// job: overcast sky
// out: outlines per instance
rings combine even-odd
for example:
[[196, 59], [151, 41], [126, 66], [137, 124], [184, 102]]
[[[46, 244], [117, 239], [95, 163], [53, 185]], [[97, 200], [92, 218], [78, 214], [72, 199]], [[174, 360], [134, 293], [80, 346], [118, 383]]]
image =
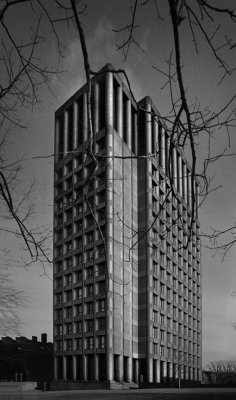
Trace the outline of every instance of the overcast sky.
[[[159, 1], [162, 20], [158, 19], [154, 5], [154, 1], [150, 1], [146, 6], [138, 9], [136, 37], [143, 51], [132, 45], [127, 60], [124, 64], [123, 53], [116, 50], [116, 44], [122, 41], [125, 37], [112, 31], [130, 23], [130, 6], [133, 1], [95, 1], [88, 2], [87, 16], [82, 19], [85, 31], [92, 70], [98, 70], [109, 61], [117, 68], [123, 68], [127, 71], [137, 101], [148, 94], [153, 99], [161, 115], [167, 115], [170, 110], [169, 95], [167, 88], [161, 90], [166, 78], [153, 69], [153, 65], [167, 72], [166, 62], [173, 47], [171, 25], [165, 21], [168, 17], [165, 1]], [[23, 156], [27, 159], [24, 165], [22, 188], [34, 177], [37, 181], [37, 188], [33, 198], [35, 205], [35, 221], [42, 223], [52, 222], [53, 212], [53, 158], [34, 159], [35, 156], [45, 156], [53, 153], [54, 111], [85, 82], [82, 57], [77, 33], [63, 28], [62, 24], [58, 25], [58, 31], [63, 39], [64, 49], [64, 60], [59, 60], [50, 27], [43, 21], [42, 26], [43, 33], [47, 40], [40, 48], [40, 55], [47, 64], [64, 71], [60, 75], [60, 79], [54, 78], [51, 84], [53, 95], [45, 88], [40, 91], [41, 105], [33, 110], [21, 110], [21, 120], [28, 127], [24, 130], [14, 129], [8, 148], [8, 157]], [[203, 365], [212, 360], [236, 359], [236, 333], [232, 326], [236, 318], [236, 270], [235, 266], [236, 250], [235, 245], [222, 263], [222, 256], [202, 247], [203, 329]], [[199, 36], [199, 54], [196, 53], [189, 33], [184, 32], [181, 38], [186, 85], [189, 97], [193, 102], [196, 95], [203, 106], [210, 105], [216, 112], [235, 92], [235, 75], [230, 76], [219, 87], [218, 83], [220, 75], [213, 58], [203, 41], [203, 37]], [[24, 323], [22, 327], [22, 335], [29, 337], [46, 331], [52, 340], [52, 272], [49, 267], [47, 277], [43, 276], [42, 268], [38, 265], [25, 269], [13, 269], [15, 286], [24, 292], [28, 300], [28, 305], [21, 312], [21, 317]], [[236, 157], [222, 159], [212, 166], [211, 172], [215, 177], [214, 186], [223, 186], [210, 195], [202, 207], [200, 213], [201, 230], [205, 232], [211, 227], [222, 229], [234, 224], [236, 191], [235, 178]], [[33, 19], [26, 6], [18, 9], [17, 14], [12, 14], [12, 23], [26, 35], [29, 19], [33, 25], [37, 12]], [[215, 155], [228, 144], [226, 132], [216, 135], [212, 150]], [[10, 248], [21, 258], [20, 252], [16, 253], [15, 244], [1, 232], [1, 242], [6, 248]], [[199, 169], [206, 150], [206, 140], [202, 136], [199, 145]], [[231, 134], [231, 151], [236, 153], [235, 132]], [[226, 29], [231, 28], [225, 24]]]

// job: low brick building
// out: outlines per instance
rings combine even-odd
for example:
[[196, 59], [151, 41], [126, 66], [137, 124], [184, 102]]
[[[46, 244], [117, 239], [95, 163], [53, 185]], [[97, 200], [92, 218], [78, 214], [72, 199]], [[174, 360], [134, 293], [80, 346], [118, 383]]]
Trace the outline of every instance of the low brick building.
[[33, 336], [31, 340], [21, 336], [13, 339], [9, 337], [3, 337], [0, 341], [0, 381], [42, 381], [50, 381], [53, 376], [53, 344], [47, 341], [47, 334], [43, 333], [41, 336], [41, 341], [38, 341], [37, 337]]

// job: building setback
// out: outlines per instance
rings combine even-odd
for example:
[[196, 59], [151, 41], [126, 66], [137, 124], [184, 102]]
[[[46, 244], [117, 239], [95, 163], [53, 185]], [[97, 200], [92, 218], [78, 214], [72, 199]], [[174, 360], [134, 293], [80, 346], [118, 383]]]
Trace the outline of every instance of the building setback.
[[[117, 74], [112, 73], [112, 65], [107, 65], [92, 81], [91, 109], [92, 113], [93, 139], [88, 137], [86, 86], [82, 88], [56, 111], [55, 121], [54, 247], [54, 385], [71, 382], [75, 386], [80, 382], [129, 382], [168, 383], [179, 378], [185, 381], [199, 381], [201, 377], [201, 279], [199, 225], [196, 210], [192, 216], [192, 190], [197, 203], [198, 182], [192, 183], [190, 167], [179, 148], [173, 143], [158, 118], [158, 113], [151, 99], [147, 97], [140, 102], [138, 108], [130, 92]], [[95, 153], [97, 162], [92, 158]]]

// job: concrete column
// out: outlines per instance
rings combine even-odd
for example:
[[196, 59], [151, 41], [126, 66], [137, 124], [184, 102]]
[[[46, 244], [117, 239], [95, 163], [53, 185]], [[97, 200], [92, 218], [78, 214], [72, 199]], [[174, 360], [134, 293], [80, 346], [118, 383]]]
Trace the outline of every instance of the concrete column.
[[198, 218], [199, 201], [199, 186], [196, 182], [195, 185], [195, 203], [196, 217]]
[[172, 149], [172, 175], [173, 183], [176, 189], [177, 189], [177, 160], [176, 148], [174, 146]]
[[170, 145], [170, 139], [168, 135], [166, 135], [166, 173], [168, 177], [170, 172], [171, 175], [172, 173], [172, 166], [171, 162]]
[[163, 368], [162, 369], [162, 378], [163, 382], [167, 382], [167, 375], [168, 377], [167, 368], [167, 363], [168, 362], [164, 361], [162, 363]]
[[59, 158], [59, 122], [57, 118], [55, 120], [55, 133], [54, 138], [55, 136], [54, 147], [55, 161], [57, 162]]
[[183, 188], [182, 179], [183, 181], [182, 172], [182, 159], [180, 155], [176, 156], [178, 157], [178, 166], [177, 164], [178, 172], [178, 190], [181, 197], [183, 193]]
[[[152, 316], [153, 310], [153, 287], [152, 264], [152, 250], [151, 246], [148, 246], [146, 252], [147, 250], [147, 289], [146, 302], [147, 343], [147, 378], [149, 383], [153, 382], [153, 320]], [[152, 220], [152, 208], [150, 207], [152, 203], [152, 164], [150, 159], [146, 159], [146, 176], [147, 188], [146, 193], [147, 215], [147, 226], [151, 226]], [[145, 126], [146, 148], [145, 155], [151, 154], [152, 148], [152, 135], [151, 114], [146, 112], [145, 117]], [[149, 112], [151, 112], [151, 102], [150, 98], [146, 97], [145, 100], [145, 109]], [[147, 233], [147, 242], [151, 243], [152, 239], [150, 229]]]
[[88, 373], [87, 356], [85, 355], [83, 355], [83, 378], [86, 382], [87, 381]]
[[156, 383], [160, 383], [161, 381], [161, 375], [160, 364], [160, 360], [155, 359], [154, 361], [155, 365], [155, 373], [154, 382]]
[[127, 382], [132, 382], [133, 376], [132, 369], [133, 371], [132, 358], [133, 357], [128, 357], [127, 360]]
[[54, 379], [57, 380], [58, 378], [58, 358], [54, 356]]
[[153, 130], [152, 135], [153, 135], [152, 139], [153, 143], [153, 147], [152, 152], [155, 153], [157, 152], [155, 151], [158, 151], [157, 145], [158, 143], [158, 122], [156, 118], [158, 117], [153, 117]]
[[63, 153], [64, 151], [65, 155], [68, 150], [68, 115], [67, 111], [64, 111], [64, 121], [63, 134], [64, 138], [63, 149]]
[[96, 353], [94, 356], [94, 377], [95, 381], [99, 381], [99, 369], [98, 356]]
[[187, 203], [187, 168], [185, 163], [183, 163], [183, 197], [186, 203]]
[[127, 99], [126, 104], [126, 119], [127, 135], [127, 145], [130, 150], [131, 148], [131, 139], [132, 141], [131, 134], [131, 103], [129, 99]]
[[73, 364], [73, 380], [77, 380], [77, 356], [73, 356], [72, 360]]
[[189, 379], [188, 367], [186, 366], [184, 366], [184, 379], [187, 380]]
[[[107, 338], [106, 343], [107, 367], [107, 380], [111, 382], [114, 378], [113, 347], [113, 280], [108, 278], [113, 276], [113, 222], [112, 218], [113, 214], [113, 163], [111, 163], [111, 158], [107, 158], [106, 173], [107, 171], [107, 185], [106, 194], [107, 214], [108, 216], [106, 224], [106, 240], [107, 262], [107, 297], [106, 326], [106, 334]], [[105, 83], [106, 86], [105, 91], [106, 95], [105, 100], [105, 110], [106, 132], [106, 141], [107, 155], [112, 157], [113, 153], [113, 74], [110, 72], [106, 72]]]
[[63, 380], [67, 380], [67, 360], [66, 356], [63, 356]]
[[[192, 178], [191, 174], [189, 170], [187, 170], [188, 188], [188, 193], [187, 197], [188, 201], [188, 205], [191, 209], [192, 201]], [[194, 196], [194, 193], [193, 194]]]
[[72, 150], [75, 150], [78, 146], [78, 105], [77, 101], [74, 101], [73, 106], [73, 146]]
[[174, 370], [173, 369], [173, 364], [174, 363], [170, 362], [168, 364], [168, 376], [171, 382], [172, 381], [173, 381]]
[[121, 382], [125, 381], [124, 380], [124, 360], [123, 355], [119, 355], [118, 360], [118, 380]]
[[117, 99], [117, 118], [118, 118], [117, 122], [118, 132], [119, 136], [123, 139], [123, 109], [122, 92], [122, 88], [123, 87], [119, 86], [117, 88], [117, 95], [116, 93]]
[[83, 125], [83, 144], [88, 138], [88, 126], [87, 109], [87, 95], [85, 92], [83, 95], [83, 117], [81, 116], [82, 117]]
[[189, 380], [192, 381], [193, 379], [193, 374], [192, 367], [189, 367]]
[[139, 360], [137, 359], [135, 359], [135, 371], [134, 382], [137, 383], [139, 382]]
[[165, 142], [165, 132], [164, 128], [161, 128], [161, 146], [159, 150], [160, 152], [160, 157], [161, 163], [160, 163], [163, 170], [165, 172], [166, 155]]

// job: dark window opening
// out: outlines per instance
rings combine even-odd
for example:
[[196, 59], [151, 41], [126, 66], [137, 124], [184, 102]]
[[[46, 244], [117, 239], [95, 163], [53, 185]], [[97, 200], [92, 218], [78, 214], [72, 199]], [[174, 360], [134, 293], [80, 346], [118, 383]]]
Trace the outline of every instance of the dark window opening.
[[77, 131], [78, 139], [78, 146], [80, 146], [83, 142], [83, 98], [82, 96], [77, 100], [78, 112], [78, 133]]
[[145, 111], [141, 110], [140, 110], [138, 115], [139, 131], [139, 139], [138, 144], [139, 142], [139, 146], [140, 152], [139, 150], [139, 155], [144, 155], [145, 153], [146, 146], [145, 129]]
[[132, 144], [132, 152], [135, 153], [136, 151], [137, 132], [137, 115], [136, 111], [132, 105], [131, 110], [131, 126]]
[[99, 112], [98, 119], [98, 127], [99, 131], [105, 127], [105, 83], [103, 78], [99, 83], [98, 86], [98, 91], [99, 107], [98, 114]]
[[58, 117], [57, 121], [58, 125], [58, 157], [61, 158], [63, 157], [64, 143], [64, 121], [63, 114], [62, 114]]
[[68, 128], [67, 132], [68, 138], [68, 142], [67, 151], [69, 152], [73, 150], [73, 130], [74, 124], [73, 117], [74, 119], [73, 105], [72, 105], [68, 108], [67, 112], [68, 118]]
[[113, 124], [114, 128], [118, 133], [118, 90], [119, 86], [116, 80], [114, 78], [113, 89]]
[[127, 144], [128, 127], [127, 124], [127, 105], [128, 99], [125, 93], [123, 91], [123, 139], [126, 144]]

